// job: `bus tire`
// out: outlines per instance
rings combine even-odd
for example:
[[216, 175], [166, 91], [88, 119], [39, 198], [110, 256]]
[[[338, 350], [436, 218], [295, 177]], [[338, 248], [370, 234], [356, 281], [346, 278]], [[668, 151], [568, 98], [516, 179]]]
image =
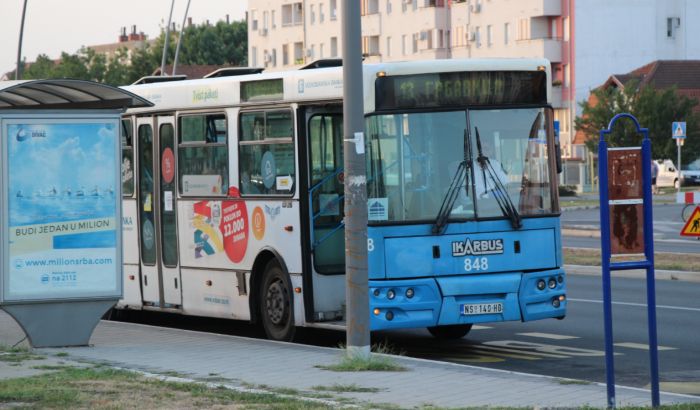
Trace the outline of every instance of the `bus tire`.
[[289, 277], [280, 266], [277, 261], [273, 259], [267, 263], [263, 274], [260, 298], [260, 313], [263, 327], [268, 338], [273, 340], [284, 341], [292, 341], [294, 336], [295, 331], [293, 307], [293, 296]]
[[467, 335], [472, 328], [472, 324], [461, 324], [459, 325], [447, 325], [443, 326], [427, 327], [427, 329], [435, 338], [442, 339], [459, 339]]

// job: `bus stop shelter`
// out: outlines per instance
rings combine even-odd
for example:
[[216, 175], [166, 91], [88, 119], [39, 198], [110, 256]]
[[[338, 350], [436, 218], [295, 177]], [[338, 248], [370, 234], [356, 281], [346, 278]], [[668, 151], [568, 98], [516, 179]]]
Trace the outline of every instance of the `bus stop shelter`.
[[11, 315], [24, 330], [33, 347], [87, 345], [96, 325], [104, 313], [122, 297], [121, 202], [121, 179], [120, 116], [127, 108], [151, 106], [150, 102], [125, 90], [89, 81], [64, 79], [0, 82], [0, 307]]

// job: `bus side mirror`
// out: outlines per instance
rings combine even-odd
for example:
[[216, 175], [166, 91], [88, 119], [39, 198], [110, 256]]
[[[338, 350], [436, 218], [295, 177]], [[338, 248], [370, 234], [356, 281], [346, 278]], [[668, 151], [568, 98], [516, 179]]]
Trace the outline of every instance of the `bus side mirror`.
[[562, 164], [561, 147], [558, 140], [555, 143], [555, 154], [556, 166], [557, 174], [561, 174], [563, 170]]

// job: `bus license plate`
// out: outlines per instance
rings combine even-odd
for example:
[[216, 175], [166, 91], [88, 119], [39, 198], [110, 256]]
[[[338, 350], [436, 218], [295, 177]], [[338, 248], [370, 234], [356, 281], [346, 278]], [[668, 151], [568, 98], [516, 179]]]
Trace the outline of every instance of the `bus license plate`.
[[498, 314], [503, 313], [503, 303], [484, 303], [482, 304], [466, 304], [460, 305], [461, 315], [470, 315], [493, 314]]

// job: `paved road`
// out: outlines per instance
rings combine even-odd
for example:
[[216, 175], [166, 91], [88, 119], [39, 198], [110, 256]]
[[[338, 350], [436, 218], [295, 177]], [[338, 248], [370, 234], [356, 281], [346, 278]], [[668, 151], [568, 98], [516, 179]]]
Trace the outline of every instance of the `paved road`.
[[[700, 241], [694, 238], [682, 237], [679, 234], [684, 225], [681, 219], [681, 213], [683, 205], [673, 204], [669, 205], [657, 205], [653, 206], [655, 250], [662, 252], [696, 253], [700, 251]], [[561, 222], [563, 228], [580, 228], [589, 230], [593, 233], [600, 230], [600, 217], [598, 209], [587, 209], [567, 211], [562, 213]], [[600, 248], [600, 239], [594, 237], [576, 236], [564, 234], [563, 246], [568, 247]]]
[[[374, 339], [386, 338], [395, 349], [404, 350], [408, 355], [515, 371], [601, 382], [605, 382], [604, 337], [600, 279], [592, 276], [568, 276], [569, 299], [568, 316], [563, 320], [548, 320], [523, 323], [511, 322], [479, 326], [463, 339], [455, 341], [440, 341], [433, 339], [424, 330], [384, 332], [376, 332]], [[700, 283], [686, 283], [674, 281], [657, 281], [657, 306], [660, 376], [666, 390], [700, 395], [700, 346], [697, 342], [700, 326]], [[616, 345], [616, 383], [624, 385], [643, 387], [649, 382], [649, 365], [645, 280], [614, 278], [613, 286], [614, 341]]]
[[[391, 351], [409, 356], [495, 368], [506, 370], [601, 382], [605, 382], [604, 340], [600, 279], [592, 276], [570, 275], [568, 279], [569, 299], [568, 317], [563, 320], [546, 320], [523, 323], [511, 322], [477, 326], [463, 339], [448, 341], [435, 340], [425, 329], [372, 333], [372, 344], [385, 344]], [[700, 318], [700, 283], [669, 281], [657, 281], [658, 342], [662, 347], [659, 353], [662, 390], [688, 393], [700, 395], [700, 345], [697, 341]], [[616, 380], [618, 384], [642, 387], [649, 382], [645, 294], [645, 280], [616, 278], [613, 280], [615, 343], [621, 344], [616, 347]], [[136, 321], [166, 326], [251, 337], [265, 337], [259, 329], [247, 323], [216, 319], [184, 317], [159, 314], [148, 314], [130, 318]], [[343, 344], [345, 333], [310, 329], [301, 329], [299, 343], [333, 347]]]

